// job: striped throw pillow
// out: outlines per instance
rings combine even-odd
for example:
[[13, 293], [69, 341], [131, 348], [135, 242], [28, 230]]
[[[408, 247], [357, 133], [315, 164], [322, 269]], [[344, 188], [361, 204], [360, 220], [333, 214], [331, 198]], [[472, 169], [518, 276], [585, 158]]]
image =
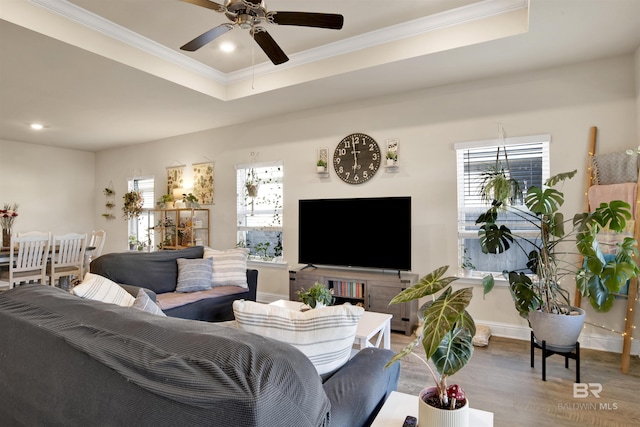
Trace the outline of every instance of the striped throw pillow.
[[177, 258], [178, 274], [176, 292], [192, 292], [206, 290], [210, 289], [212, 284], [212, 259], [193, 259]]
[[203, 258], [213, 258], [213, 273], [211, 286], [239, 286], [244, 288], [248, 288], [247, 277], [246, 278], [247, 262], [249, 252], [249, 248], [240, 248], [225, 250], [216, 250], [209, 248], [205, 248]]
[[302, 312], [276, 306], [241, 300], [236, 300], [233, 304], [234, 314], [239, 328], [263, 336], [287, 343], [297, 348], [309, 358], [316, 368], [319, 375], [333, 372], [349, 360], [356, 333], [358, 322], [364, 311], [362, 307], [347, 305], [331, 306]]
[[81, 298], [101, 301], [127, 307], [133, 305], [135, 298], [116, 283], [100, 275], [90, 273], [86, 273], [82, 283], [73, 288], [73, 293]]
[[153, 314], [166, 317], [166, 315], [158, 306], [149, 296], [143, 289], [140, 289], [136, 297], [132, 307]]

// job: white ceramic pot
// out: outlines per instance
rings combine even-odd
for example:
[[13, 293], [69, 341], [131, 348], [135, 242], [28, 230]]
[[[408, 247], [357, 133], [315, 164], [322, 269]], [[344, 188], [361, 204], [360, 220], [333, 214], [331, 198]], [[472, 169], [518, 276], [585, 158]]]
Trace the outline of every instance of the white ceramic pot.
[[421, 390], [418, 401], [418, 423], [419, 427], [469, 427], [469, 400], [467, 397], [465, 404], [462, 408], [454, 410], [445, 410], [433, 407], [424, 402], [423, 397], [438, 393], [434, 386]]
[[318, 301], [317, 300], [314, 308], [316, 309], [321, 308], [322, 308], [326, 306], [324, 303]]
[[393, 166], [395, 165], [395, 161], [392, 159], [387, 159], [386, 162], [387, 166]]
[[571, 351], [575, 345], [583, 328], [585, 317], [585, 311], [577, 307], [571, 307], [571, 312], [576, 314], [566, 315], [561, 315], [537, 311], [529, 313], [529, 321], [535, 337], [540, 345], [544, 339], [546, 345], [550, 350], [565, 351]]
[[322, 173], [326, 171], [325, 167], [323, 166], [317, 166], [317, 172]]
[[464, 270], [464, 276], [467, 277], [473, 277], [473, 271], [475, 270], [466, 268]]

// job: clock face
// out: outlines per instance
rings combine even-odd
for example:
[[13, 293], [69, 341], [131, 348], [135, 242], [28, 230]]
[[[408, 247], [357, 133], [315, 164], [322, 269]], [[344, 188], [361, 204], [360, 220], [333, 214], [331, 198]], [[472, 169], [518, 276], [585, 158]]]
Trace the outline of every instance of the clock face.
[[354, 133], [342, 139], [335, 149], [333, 159], [333, 164], [337, 175], [345, 182], [351, 184], [360, 184], [365, 182], [372, 178], [380, 167], [381, 160], [381, 156], [379, 147], [375, 140], [366, 134], [358, 133]]

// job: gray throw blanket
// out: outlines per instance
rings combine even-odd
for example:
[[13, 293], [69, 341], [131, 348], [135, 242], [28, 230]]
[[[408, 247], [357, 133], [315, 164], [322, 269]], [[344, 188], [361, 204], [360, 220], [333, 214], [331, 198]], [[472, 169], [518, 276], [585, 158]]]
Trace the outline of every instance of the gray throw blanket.
[[[260, 426], [292, 425], [313, 427], [329, 425], [330, 404], [312, 364], [294, 347], [239, 330], [209, 323], [154, 316], [134, 309], [80, 299], [56, 288], [40, 285], [26, 285], [0, 294], [0, 356], [11, 348], [34, 332], [55, 338], [56, 348], [41, 348], [41, 357], [46, 358], [49, 351], [64, 352], [82, 352], [94, 361], [111, 369], [117, 375], [166, 401], [167, 414], [177, 413], [182, 420], [202, 419], [207, 421], [198, 425], [227, 426], [233, 425]], [[11, 383], [11, 377], [3, 375], [2, 370], [11, 368], [6, 363], [0, 369], [0, 388], [10, 393], [21, 393], [23, 387]], [[91, 380], [90, 366], [77, 366], [74, 372]], [[28, 399], [32, 397], [26, 394], [12, 399]], [[120, 393], [112, 387], [103, 393]], [[145, 402], [139, 402], [138, 409], [145, 410]], [[52, 390], [61, 388], [52, 384]], [[31, 354], [24, 359], [37, 357]]]

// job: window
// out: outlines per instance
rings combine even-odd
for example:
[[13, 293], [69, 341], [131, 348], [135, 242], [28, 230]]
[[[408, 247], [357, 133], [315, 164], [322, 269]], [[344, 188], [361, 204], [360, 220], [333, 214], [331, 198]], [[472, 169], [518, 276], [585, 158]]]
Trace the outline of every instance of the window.
[[[523, 251], [515, 249], [496, 255], [482, 253], [477, 234], [479, 227], [474, 224], [477, 217], [488, 208], [487, 202], [482, 201], [479, 194], [482, 173], [498, 163], [498, 168], [504, 168], [518, 182], [520, 191], [513, 203], [522, 204], [528, 188], [532, 186], [541, 187], [543, 182], [549, 177], [549, 149], [550, 135], [539, 135], [527, 137], [505, 138], [494, 140], [459, 143], [455, 145], [457, 159], [458, 215], [459, 266], [462, 262], [462, 257], [465, 247], [477, 271], [500, 273], [505, 270], [518, 270], [526, 272], [526, 256]], [[507, 222], [509, 227], [521, 235], [537, 236], [537, 229], [514, 215], [503, 213], [504, 217], [499, 221]], [[526, 241], [519, 242], [526, 247]]]
[[282, 214], [283, 192], [283, 167], [281, 162], [237, 166], [237, 238], [238, 246], [250, 248], [250, 258], [269, 261], [282, 256], [282, 240], [283, 218]]
[[149, 224], [153, 224], [153, 212], [149, 211], [154, 208], [155, 195], [154, 197], [154, 177], [146, 178], [134, 178], [128, 181], [128, 191], [138, 191], [142, 194], [143, 200], [143, 209], [141, 214], [136, 218], [129, 220], [128, 228], [129, 242], [134, 242], [137, 248], [154, 248], [154, 233], [148, 230]]

